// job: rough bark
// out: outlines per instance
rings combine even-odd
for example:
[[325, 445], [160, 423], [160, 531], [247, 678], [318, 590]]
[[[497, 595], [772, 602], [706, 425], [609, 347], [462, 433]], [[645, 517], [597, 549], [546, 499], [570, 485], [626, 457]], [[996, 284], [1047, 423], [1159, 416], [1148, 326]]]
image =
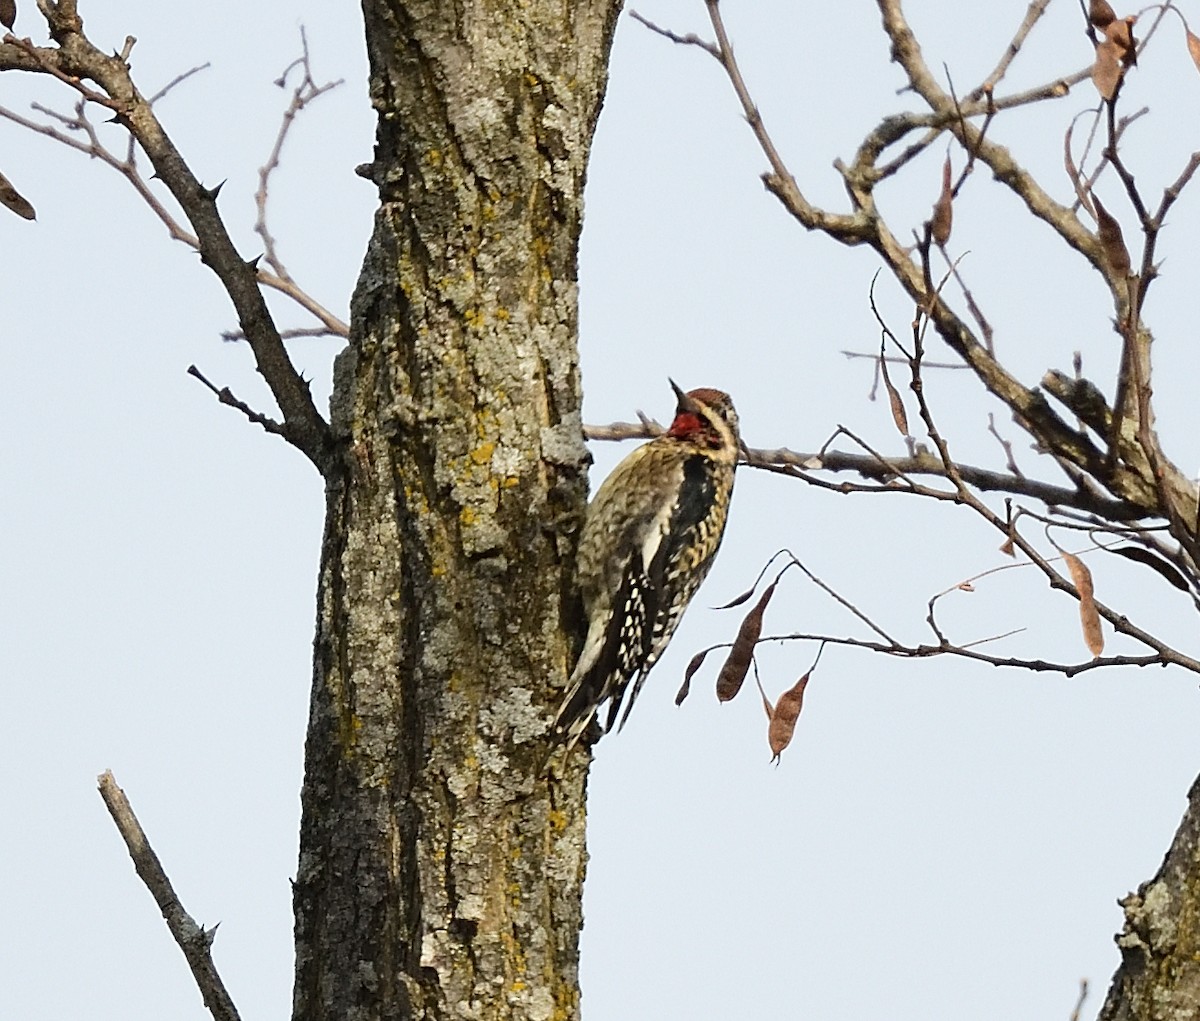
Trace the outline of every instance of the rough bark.
[[1160, 869], [1153, 878], [1121, 901], [1126, 918], [1123, 932], [1116, 938], [1123, 957], [1098, 1021], [1170, 1021], [1200, 1017], [1200, 829], [1200, 779], [1189, 791], [1187, 811]]
[[373, 102], [379, 115], [375, 161], [360, 171], [377, 183], [382, 203], [352, 306], [351, 343], [336, 365], [332, 426], [344, 452], [340, 469], [330, 472], [295, 905], [297, 960], [294, 1018], [572, 1018], [578, 1016], [577, 953], [583, 872], [586, 750], [547, 764], [549, 723], [580, 626], [570, 571], [586, 491], [576, 347], [577, 311], [576, 259], [586, 158], [603, 93], [606, 63], [619, 2], [364, 0]]

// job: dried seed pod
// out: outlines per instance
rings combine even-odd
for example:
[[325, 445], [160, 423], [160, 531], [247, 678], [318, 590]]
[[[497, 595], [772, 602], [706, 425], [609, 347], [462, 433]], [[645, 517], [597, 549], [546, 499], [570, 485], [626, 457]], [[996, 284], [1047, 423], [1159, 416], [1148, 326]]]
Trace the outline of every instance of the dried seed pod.
[[1123, 51], [1110, 40], [1105, 39], [1096, 47], [1095, 60], [1092, 68], [1091, 75], [1094, 84], [1103, 99], [1110, 101], [1114, 98], [1124, 73], [1121, 60]]
[[0, 24], [3, 24], [7, 29], [12, 30], [15, 22], [16, 12], [15, 0], [0, 0]]
[[1089, 21], [1096, 28], [1103, 29], [1116, 20], [1116, 15], [1114, 10], [1106, 0], [1091, 0], [1089, 7]]
[[1105, 258], [1113, 272], [1120, 276], [1128, 276], [1132, 270], [1131, 258], [1123, 240], [1123, 236], [1119, 223], [1106, 210], [1097, 196], [1093, 192], [1092, 196], [1098, 223], [1098, 236]]
[[1136, 54], [1137, 42], [1133, 34], [1133, 26], [1137, 20], [1136, 16], [1128, 16], [1119, 20], [1115, 20], [1104, 28], [1106, 40], [1112, 43], [1116, 48], [1120, 62], [1125, 67], [1136, 65]]
[[711, 648], [703, 650], [692, 657], [685, 671], [684, 679], [675, 699], [675, 705], [680, 706], [690, 692], [690, 683], [692, 678], [704, 661]]
[[1189, 53], [1198, 70], [1200, 70], [1200, 37], [1198, 37], [1188, 29], [1186, 31], [1186, 40]]
[[1103, 652], [1104, 641], [1099, 614], [1094, 599], [1094, 587], [1090, 569], [1076, 556], [1064, 551], [1062, 555], [1078, 593], [1082, 629], [1085, 642], [1093, 656], [1098, 656]]
[[953, 214], [952, 205], [953, 195], [951, 181], [952, 172], [949, 154], [944, 159], [942, 174], [942, 188], [938, 199], [934, 204], [931, 222], [931, 236], [933, 241], [940, 246], [944, 246], [949, 239], [951, 233]]
[[890, 408], [894, 422], [902, 437], [910, 435], [906, 410], [900, 394], [891, 381], [888, 372], [886, 361], [881, 351], [879, 363], [883, 380], [889, 399]]
[[732, 700], [740, 691], [751, 664], [756, 644], [761, 633], [763, 616], [767, 605], [778, 583], [777, 579], [766, 590], [741, 623], [738, 634], [722, 667], [717, 682], [716, 691], [719, 701], [723, 703]]
[[794, 686], [780, 696], [771, 714], [768, 730], [768, 739], [772, 754], [772, 762], [778, 763], [782, 752], [791, 742], [797, 721], [803, 706], [804, 692], [812, 672], [811, 670], [799, 679]]

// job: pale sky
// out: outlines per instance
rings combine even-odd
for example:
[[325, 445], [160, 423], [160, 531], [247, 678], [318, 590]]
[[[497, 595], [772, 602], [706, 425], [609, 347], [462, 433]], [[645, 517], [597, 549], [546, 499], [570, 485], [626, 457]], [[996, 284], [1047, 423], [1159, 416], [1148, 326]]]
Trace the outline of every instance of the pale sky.
[[[206, 926], [220, 921], [215, 958], [244, 1019], [285, 1021], [291, 1008], [292, 903], [322, 496], [318, 476], [299, 454], [218, 404], [185, 370], [191, 363], [253, 405], [270, 408], [246, 351], [219, 338], [235, 319], [215, 280], [109, 169], [0, 121], [0, 167], [38, 208], [34, 225], [0, 210], [3, 409], [2, 629], [6, 709], [1, 715], [0, 1017], [37, 1021], [207, 1017], [190, 975], [95, 792], [96, 774], [114, 769], [189, 911]], [[724, 707], [711, 694], [719, 659], [707, 663], [681, 710], [672, 701], [691, 653], [734, 634], [741, 612], [709, 610], [743, 589], [783, 545], [881, 623], [918, 642], [929, 596], [1002, 561], [999, 536], [970, 514], [899, 497], [839, 496], [743, 469], [724, 550], [623, 732], [600, 743], [590, 783], [589, 862], [582, 964], [586, 1021], [714, 1021], [766, 1015], [844, 1021], [1068, 1018], [1083, 976], [1094, 986], [1083, 1017], [1095, 1017], [1117, 962], [1118, 899], [1155, 873], [1197, 772], [1197, 678], [1173, 671], [1094, 671], [1069, 680], [951, 661], [908, 663], [830, 647], [810, 685], [793, 745], [771, 768], [763, 712], [752, 688]], [[671, 413], [668, 374], [685, 387], [717, 386], [733, 394], [750, 445], [815, 450], [840, 422], [891, 454], [903, 451], [884, 402], [869, 402], [870, 366], [839, 354], [878, 345], [866, 298], [875, 260], [803, 232], [757, 181], [766, 165], [714, 60], [656, 37], [623, 16], [591, 168], [580, 273], [585, 416], [592, 423]], [[372, 153], [360, 16], [355, 4], [84, 4], [80, 8], [94, 41], [113, 48], [134, 34], [133, 71], [146, 92], [199, 62], [214, 66], [164, 100], [159, 113], [202, 181], [226, 183], [220, 206], [244, 253], [255, 254], [253, 191], [287, 97], [270, 83], [296, 54], [305, 24], [318, 77], [348, 80], [300, 119], [273, 192], [275, 233], [294, 276], [343, 317], [370, 229], [374, 189], [351, 172]], [[845, 209], [833, 162], [885, 113], [912, 107], [870, 4], [727, 3], [726, 17], [743, 69], [779, 147], [810, 198]], [[1068, 257], [980, 170], [958, 200], [952, 246], [996, 331], [997, 351], [1028, 384], [1082, 350], [1086, 373], [1109, 390], [1118, 345], [1099, 278]], [[1155, 332], [1160, 434], [1186, 472], [1200, 464], [1192, 388], [1197, 183], [1173, 211], [1146, 317]], [[1174, 179], [1196, 142], [1200, 81], [1171, 22], [1126, 87], [1126, 112], [1148, 105], [1125, 150], [1150, 195]], [[943, 619], [960, 640], [1027, 627], [998, 650], [1068, 660], [1085, 659], [1075, 602], [1051, 593], [1034, 570], [1010, 570], [946, 602]], [[1027, 7], [1024, 0], [954, 7], [925, 0], [907, 6], [932, 68], [946, 62], [962, 95], [994, 65]], [[1055, 478], [963, 373], [928, 380], [939, 421], [962, 459], [1002, 467], [985, 415], [994, 410], [1024, 469]], [[1091, 561], [1100, 599], [1196, 653], [1190, 603], [1142, 567]], [[1087, 82], [1053, 106], [1001, 116], [992, 129], [1065, 201], [1061, 135], [1073, 116], [1097, 101]], [[1076, 2], [1056, 0], [1009, 82], [1016, 89], [1072, 72], [1090, 60]], [[766, 617], [768, 630], [862, 633], [845, 612], [796, 574], [784, 582]], [[899, 234], [929, 216], [945, 146], [939, 143], [880, 199]], [[761, 650], [763, 682], [774, 697], [810, 665], [814, 649], [799, 644]], [[640, 13], [677, 30], [710, 34], [701, 0], [640, 0]], [[3, 75], [0, 103], [26, 113], [31, 99], [66, 111], [74, 100], [62, 87]], [[333, 340], [293, 341], [295, 358], [326, 393]], [[881, 277], [879, 306], [901, 333], [912, 307]], [[594, 485], [628, 447], [595, 445]], [[17, 32], [45, 38], [33, 4], [22, 5]], [[1116, 186], [1097, 189], [1137, 238]], [[308, 322], [275, 300], [281, 326]], [[1111, 651], [1141, 651], [1108, 633]]]

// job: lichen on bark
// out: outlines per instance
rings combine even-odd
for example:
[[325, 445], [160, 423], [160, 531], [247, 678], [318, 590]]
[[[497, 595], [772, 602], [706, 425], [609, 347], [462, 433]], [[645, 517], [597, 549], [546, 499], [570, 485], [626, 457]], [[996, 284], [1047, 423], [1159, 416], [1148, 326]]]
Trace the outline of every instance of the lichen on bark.
[[1189, 791], [1187, 811], [1157, 874], [1121, 901], [1125, 914], [1125, 926], [1116, 939], [1123, 960], [1114, 977], [1098, 1021], [1179, 1021], [1200, 1017], [1200, 779]]
[[577, 951], [584, 863], [585, 751], [546, 767], [552, 711], [580, 626], [571, 575], [575, 536], [585, 503], [587, 458], [579, 421], [576, 258], [586, 158], [602, 95], [617, 4], [373, 2], [364, 3], [378, 131], [374, 162], [361, 171], [377, 184], [382, 202], [352, 305], [351, 344], [336, 366], [332, 421], [343, 457], [329, 478], [296, 905], [297, 975], [295, 1018], [572, 1018], [578, 1015]]

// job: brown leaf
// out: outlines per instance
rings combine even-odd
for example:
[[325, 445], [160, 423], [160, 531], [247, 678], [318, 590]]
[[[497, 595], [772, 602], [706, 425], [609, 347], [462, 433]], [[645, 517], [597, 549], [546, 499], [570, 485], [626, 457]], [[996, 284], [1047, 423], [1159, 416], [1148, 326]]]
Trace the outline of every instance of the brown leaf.
[[1089, 21], [1094, 27], [1103, 29], [1116, 20], [1116, 15], [1114, 10], [1106, 0], [1091, 0], [1089, 10]]
[[691, 679], [702, 664], [711, 648], [705, 649], [693, 656], [686, 669], [683, 683], [675, 698], [675, 705], [679, 707], [689, 694]]
[[891, 382], [887, 367], [887, 363], [881, 346], [881, 350], [878, 363], [881, 371], [883, 381], [888, 395], [892, 416], [895, 424], [902, 437], [908, 437], [909, 429], [906, 411], [902, 398], [895, 386]]
[[28, 220], [36, 220], [36, 214], [33, 207], [12, 185], [4, 175], [0, 173], [0, 204], [5, 206], [20, 216]]
[[16, 12], [15, 0], [0, 0], [0, 24], [3, 24], [7, 29], [12, 30], [15, 22]]
[[778, 763], [782, 752], [791, 742], [798, 717], [802, 709], [804, 692], [812, 672], [811, 670], [798, 680], [794, 686], [780, 696], [771, 715], [768, 730], [768, 740], [773, 756], [771, 761]]
[[1076, 556], [1064, 551], [1062, 555], [1079, 595], [1080, 614], [1084, 640], [1089, 650], [1095, 657], [1103, 653], [1104, 641], [1099, 615], [1094, 598], [1094, 588], [1090, 569]]
[[1128, 276], [1131, 271], [1131, 258], [1123, 240], [1123, 236], [1119, 223], [1106, 210], [1097, 196], [1093, 192], [1092, 197], [1098, 224], [1098, 235], [1105, 258], [1113, 272], [1121, 276]]
[[1010, 557], [1016, 558], [1013, 536], [1009, 535], [999, 549], [999, 551]]
[[1189, 53], [1198, 70], [1200, 70], [1200, 37], [1198, 37], [1189, 29], [1185, 29], [1187, 45]]
[[948, 242], [951, 232], [953, 215], [952, 204], [953, 199], [951, 178], [952, 174], [949, 153], [943, 163], [941, 194], [934, 205], [931, 223], [931, 236], [933, 241], [940, 246], [944, 246]]
[[761, 633], [763, 615], [777, 585], [777, 579], [766, 590], [741, 623], [738, 634], [722, 667], [717, 682], [716, 691], [719, 701], [723, 703], [731, 700], [739, 693], [750, 667], [757, 641]]
[[1091, 74], [1094, 84], [1103, 99], [1111, 101], [1115, 96], [1123, 74], [1123, 68], [1121, 62], [1122, 51], [1112, 42], [1106, 39], [1096, 46], [1096, 57]]

